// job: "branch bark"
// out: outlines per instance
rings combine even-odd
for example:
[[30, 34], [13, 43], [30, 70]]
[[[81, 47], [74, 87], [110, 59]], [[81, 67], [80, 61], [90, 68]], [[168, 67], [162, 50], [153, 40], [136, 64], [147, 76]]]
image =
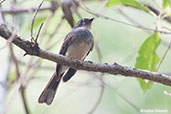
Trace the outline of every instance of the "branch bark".
[[[75, 59], [69, 58], [65, 56], [59, 54], [55, 54], [46, 50], [39, 48], [39, 46], [29, 41], [25, 40], [20, 37], [16, 35], [15, 36], [12, 42], [13, 43], [17, 46], [22, 49], [26, 52], [26, 54], [39, 57], [45, 59], [58, 63], [64, 65], [71, 67], [78, 70], [82, 70], [98, 72], [107, 73], [111, 74], [118, 75], [118, 74], [124, 76], [135, 77], [143, 79], [147, 79], [151, 81], [157, 82], [166, 85], [171, 86], [171, 76], [155, 72], [133, 68], [125, 66], [120, 65], [116, 63], [112, 64], [103, 63], [105, 64], [103, 64], [91, 62], [90, 61], [86, 62], [80, 61]], [[8, 40], [12, 34], [9, 30], [2, 25], [0, 25], [0, 36], [5, 39]]]

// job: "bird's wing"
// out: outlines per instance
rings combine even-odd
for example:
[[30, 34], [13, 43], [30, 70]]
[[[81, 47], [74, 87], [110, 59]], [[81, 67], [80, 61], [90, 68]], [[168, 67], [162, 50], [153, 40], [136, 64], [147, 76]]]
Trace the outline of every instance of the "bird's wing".
[[71, 31], [73, 32], [68, 33], [64, 40], [64, 41], [60, 50], [59, 54], [65, 55], [67, 51], [68, 47], [68, 45], [71, 41], [75, 34], [75, 32]]
[[[64, 41], [59, 52], [59, 54], [64, 55], [66, 54], [69, 44], [71, 41], [73, 36], [75, 35], [73, 31], [69, 33], [68, 33], [64, 40]], [[61, 75], [62, 76], [61, 72], [62, 68], [62, 65], [61, 64], [57, 64], [56, 71], [57, 76], [57, 80], [60, 79]]]
[[[65, 75], [64, 74], [63, 81], [66, 82], [75, 74], [77, 70], [73, 69], [74, 68], [69, 68], [69, 69]], [[87, 55], [91, 52], [89, 51], [92, 51], [94, 44], [94, 43], [93, 41], [90, 49], [85, 57], [84, 56], [83, 61], [86, 57], [87, 56], [89, 56]]]

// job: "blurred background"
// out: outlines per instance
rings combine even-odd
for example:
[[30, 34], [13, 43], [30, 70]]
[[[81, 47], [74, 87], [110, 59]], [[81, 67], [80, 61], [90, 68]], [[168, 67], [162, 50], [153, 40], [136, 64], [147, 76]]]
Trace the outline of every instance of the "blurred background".
[[[2, 113], [11, 114], [23, 114], [27, 112], [29, 114], [85, 114], [134, 114], [141, 113], [142, 109], [159, 110], [164, 110], [167, 112], [158, 112], [158, 114], [167, 114], [171, 113], [171, 97], [165, 94], [164, 91], [171, 92], [171, 88], [162, 84], [156, 83], [144, 90], [137, 79], [132, 77], [126, 77], [119, 75], [113, 76], [115, 75], [83, 71], [78, 71], [72, 79], [66, 83], [62, 82], [60, 84], [53, 102], [50, 106], [38, 103], [38, 98], [54, 71], [56, 66], [57, 65], [53, 62], [41, 59], [37, 57], [27, 55], [23, 57], [24, 51], [12, 44], [0, 37], [0, 79], [1, 83], [0, 88], [0, 109]], [[72, 30], [72, 26], [81, 18], [90, 17], [95, 17], [95, 20], [93, 21], [91, 31], [93, 34], [95, 42], [95, 46], [93, 50], [85, 60], [88, 61], [113, 64], [114, 62], [126, 66], [135, 67], [138, 61], [136, 59], [139, 55], [139, 51], [145, 40], [155, 32], [149, 30], [141, 29], [124, 24], [110, 19], [106, 19], [101, 16], [102, 15], [133, 25], [156, 29], [156, 28], [169, 31], [171, 26], [171, 22], [164, 17], [170, 17], [170, 9], [168, 0], [125, 0], [126, 2], [119, 0], [79, 0], [77, 5], [71, 0], [59, 0], [55, 1], [49, 0], [45, 0], [38, 12], [34, 22], [33, 31], [33, 35], [35, 38], [42, 21], [44, 24], [39, 35], [38, 42], [40, 47], [48, 50], [54, 53], [58, 53], [66, 34]], [[41, 0], [6, 0], [1, 3], [0, 11], [1, 17], [1, 24], [5, 24], [7, 28], [23, 38], [30, 41], [31, 23], [36, 10], [41, 2]], [[161, 60], [171, 41], [170, 34], [163, 34], [157, 33], [161, 40], [155, 52], [157, 53]], [[169, 50], [158, 70], [158, 72], [171, 75], [171, 51]], [[148, 7], [151, 6], [160, 12], [157, 14]], [[94, 15], [92, 14], [95, 13], [100, 14], [100, 16]], [[150, 5], [146, 8], [144, 4]], [[27, 101], [24, 103], [24, 99]]]

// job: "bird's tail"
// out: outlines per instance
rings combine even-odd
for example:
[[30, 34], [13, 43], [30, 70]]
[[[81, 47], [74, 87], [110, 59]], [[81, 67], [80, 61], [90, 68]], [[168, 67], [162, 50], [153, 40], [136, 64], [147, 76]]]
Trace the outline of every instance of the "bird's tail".
[[56, 71], [51, 78], [43, 91], [40, 96], [38, 100], [39, 103], [47, 103], [45, 104], [50, 105], [52, 102], [55, 96], [57, 88], [60, 82], [61, 78], [61, 77], [60, 75], [60, 79], [57, 80], [56, 76], [57, 78]]

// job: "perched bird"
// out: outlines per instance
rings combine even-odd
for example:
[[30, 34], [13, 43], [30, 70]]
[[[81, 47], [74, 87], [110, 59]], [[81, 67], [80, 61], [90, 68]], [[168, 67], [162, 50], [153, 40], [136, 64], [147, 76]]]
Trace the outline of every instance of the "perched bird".
[[[82, 62], [93, 48], [94, 42], [92, 33], [90, 32], [91, 26], [91, 24], [94, 18], [84, 18], [80, 20], [79, 20], [75, 26], [73, 27], [72, 31], [67, 34], [65, 38], [61, 48], [59, 54], [70, 57], [74, 59], [82, 60]], [[76, 70], [72, 68], [68, 68], [67, 66], [62, 66], [61, 64], [57, 64], [56, 69], [56, 70], [49, 81], [45, 88], [41, 94], [38, 100], [39, 103], [45, 103], [49, 106], [52, 102], [56, 93], [56, 91], [60, 82], [62, 77], [63, 77], [63, 81], [66, 82], [76, 73]]]

